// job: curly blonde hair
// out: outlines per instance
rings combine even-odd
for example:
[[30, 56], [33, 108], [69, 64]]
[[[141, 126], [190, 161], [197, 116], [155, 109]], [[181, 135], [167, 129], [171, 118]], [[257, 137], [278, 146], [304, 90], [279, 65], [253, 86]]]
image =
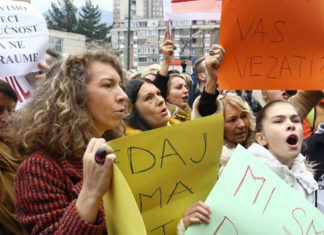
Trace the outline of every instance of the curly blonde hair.
[[[87, 85], [91, 78], [91, 73], [89, 68], [92, 62], [96, 61], [106, 63], [112, 66], [123, 80], [123, 74], [121, 65], [116, 56], [106, 51], [101, 50], [99, 51], [87, 51], [80, 55], [71, 55], [66, 58], [59, 61], [52, 65], [43, 80], [38, 82], [39, 83], [30, 102], [16, 113], [13, 123], [11, 137], [11, 145], [15, 151], [24, 156], [28, 155], [40, 149], [44, 150], [55, 157], [64, 157], [81, 159], [88, 143], [92, 137], [98, 137], [97, 130], [89, 113], [88, 104]], [[104, 135], [108, 140], [122, 135], [120, 127], [113, 130], [107, 131]]]

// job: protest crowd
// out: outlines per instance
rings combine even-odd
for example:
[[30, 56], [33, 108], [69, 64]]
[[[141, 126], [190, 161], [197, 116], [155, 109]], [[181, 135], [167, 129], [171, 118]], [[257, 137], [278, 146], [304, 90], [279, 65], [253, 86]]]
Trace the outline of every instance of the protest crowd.
[[[135, 135], [158, 128], [175, 126], [216, 114], [222, 114], [224, 130], [219, 169], [217, 179], [221, 178], [236, 147], [240, 144], [262, 162], [288, 185], [324, 214], [324, 185], [323, 181], [324, 169], [324, 113], [321, 105], [324, 99], [323, 90], [252, 90], [220, 90], [218, 84], [218, 71], [222, 64], [226, 49], [222, 45], [216, 44], [212, 45], [209, 52], [194, 62], [192, 74], [171, 69], [170, 64], [174, 55], [173, 42], [166, 31], [160, 49], [163, 59], [162, 65], [155, 64], [135, 73], [125, 70], [113, 52], [99, 49], [86, 51], [78, 54], [63, 55], [47, 50], [45, 63], [38, 63], [42, 74], [37, 75], [32, 94], [24, 106], [15, 111], [18, 98], [11, 86], [0, 79], [0, 234], [107, 234], [103, 196], [112, 187], [114, 162], [116, 158], [114, 150], [106, 142], [126, 136]], [[186, 210], [176, 212], [183, 217], [177, 222], [177, 227], [173, 234], [184, 234], [189, 227], [195, 224], [210, 223], [210, 207], [202, 199], [186, 206]]]

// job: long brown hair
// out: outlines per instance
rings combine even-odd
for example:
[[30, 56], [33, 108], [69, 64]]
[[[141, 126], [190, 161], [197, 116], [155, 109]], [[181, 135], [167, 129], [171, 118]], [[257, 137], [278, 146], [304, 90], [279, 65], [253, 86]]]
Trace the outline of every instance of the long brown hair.
[[[97, 130], [89, 114], [88, 105], [87, 85], [91, 79], [91, 75], [89, 67], [93, 61], [97, 61], [109, 64], [117, 71], [123, 81], [123, 75], [122, 68], [116, 56], [106, 51], [88, 51], [80, 55], [71, 55], [64, 59], [53, 64], [43, 80], [39, 82], [38, 86], [34, 92], [31, 100], [28, 104], [18, 111], [14, 119], [11, 136], [11, 145], [15, 151], [24, 156], [41, 149], [56, 157], [69, 157], [81, 159], [88, 143], [92, 137], [98, 137]], [[121, 135], [120, 128], [105, 132], [106, 137], [114, 138]]]

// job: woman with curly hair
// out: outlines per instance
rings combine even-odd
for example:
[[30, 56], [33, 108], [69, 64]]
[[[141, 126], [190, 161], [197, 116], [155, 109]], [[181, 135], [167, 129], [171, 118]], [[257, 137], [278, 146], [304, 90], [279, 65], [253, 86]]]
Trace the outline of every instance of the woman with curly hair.
[[[127, 98], [121, 86], [123, 79], [122, 68], [116, 57], [109, 53], [102, 51], [89, 51], [79, 55], [70, 55], [62, 61], [53, 65], [35, 91], [33, 99], [22, 109], [18, 113], [13, 125], [13, 141], [16, 151], [27, 157], [20, 166], [15, 179], [16, 205], [17, 218], [26, 234], [99, 234], [106, 233], [106, 228], [102, 197], [110, 186], [112, 175], [112, 166], [115, 156], [112, 149], [105, 142], [122, 135], [119, 128], [121, 120], [124, 115]], [[99, 147], [107, 151], [104, 163], [100, 164], [95, 161], [95, 155]]]

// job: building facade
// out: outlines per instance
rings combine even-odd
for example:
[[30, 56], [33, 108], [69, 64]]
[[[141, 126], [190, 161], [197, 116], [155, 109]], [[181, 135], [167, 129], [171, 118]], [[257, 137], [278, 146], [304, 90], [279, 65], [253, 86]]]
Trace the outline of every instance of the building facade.
[[49, 30], [49, 48], [55, 51], [66, 54], [75, 53], [80, 53], [86, 50], [86, 37], [85, 35], [68, 32], [61, 31], [50, 29]]
[[127, 20], [128, 18], [128, 5], [129, 1], [130, 1], [131, 5], [131, 11], [132, 19], [159, 19], [163, 18], [163, 7], [161, 7], [163, 4], [163, 0], [113, 0], [113, 21], [117, 23], [121, 20]]
[[[167, 28], [166, 23], [163, 19], [163, 13], [162, 0], [130, 0], [132, 8], [130, 30], [130, 42], [129, 55], [130, 65], [129, 69], [134, 69], [140, 71], [145, 67], [151, 64], [157, 63], [161, 63], [163, 59], [159, 51], [159, 48], [163, 41], [164, 37], [164, 33]], [[175, 47], [174, 63], [185, 60], [188, 66], [189, 72], [192, 59], [198, 57], [202, 56], [207, 53], [213, 43], [218, 41], [219, 26], [219, 22], [215, 21], [193, 20], [183, 20], [179, 21], [173, 21], [172, 37]], [[128, 12], [123, 11], [128, 9], [128, 0], [114, 0], [114, 20], [113, 29], [110, 30], [113, 50], [117, 51], [125, 68], [127, 67], [128, 37]], [[140, 5], [145, 5], [146, 7], [137, 7]]]

